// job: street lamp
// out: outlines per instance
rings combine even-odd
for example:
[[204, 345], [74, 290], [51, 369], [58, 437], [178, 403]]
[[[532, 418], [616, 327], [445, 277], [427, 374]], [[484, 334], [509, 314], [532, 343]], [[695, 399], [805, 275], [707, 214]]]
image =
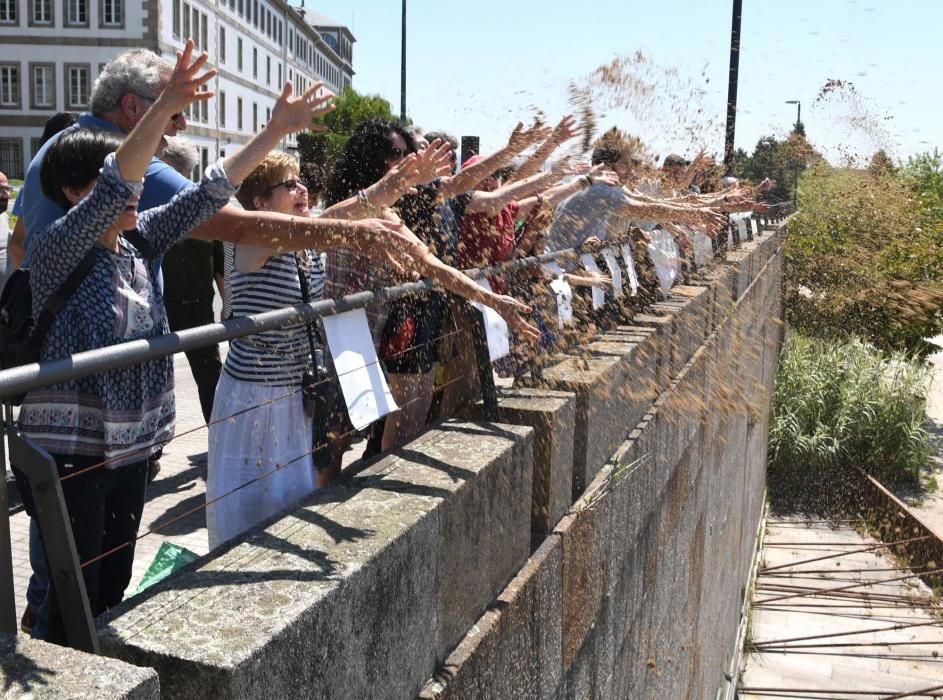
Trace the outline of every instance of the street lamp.
[[788, 100], [784, 103], [792, 105], [793, 104], [797, 105], [797, 114], [796, 125], [801, 124], [801, 101], [797, 100]]
[[406, 121], [406, 31], [407, 9], [406, 0], [402, 0], [402, 26], [401, 49], [401, 106], [400, 115], [402, 120]]

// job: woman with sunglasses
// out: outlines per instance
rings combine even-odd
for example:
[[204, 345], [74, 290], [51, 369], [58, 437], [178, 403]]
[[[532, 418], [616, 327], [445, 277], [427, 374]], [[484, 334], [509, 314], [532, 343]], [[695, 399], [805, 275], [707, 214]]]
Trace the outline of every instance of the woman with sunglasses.
[[[209, 545], [212, 550], [316, 489], [311, 453], [312, 417], [306, 414], [300, 389], [305, 373], [311, 371], [311, 352], [307, 324], [299, 323], [231, 341], [216, 391], [208, 437], [207, 518]], [[233, 317], [262, 313], [322, 297], [324, 270], [318, 251], [287, 251], [236, 244], [232, 269], [227, 280]], [[263, 211], [309, 217], [308, 191], [300, 179], [298, 161], [292, 156], [280, 151], [270, 153], [244, 180], [236, 196], [247, 211]]]

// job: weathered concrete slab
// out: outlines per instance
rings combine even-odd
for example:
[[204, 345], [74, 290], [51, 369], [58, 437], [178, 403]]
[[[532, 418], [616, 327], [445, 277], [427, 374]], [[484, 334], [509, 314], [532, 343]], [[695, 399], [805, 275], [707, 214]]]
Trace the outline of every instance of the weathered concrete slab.
[[424, 700], [462, 698], [551, 698], [562, 679], [562, 539], [551, 535], [541, 545], [490, 608], [471, 628], [459, 645], [449, 656], [420, 694]]
[[[534, 533], [545, 534], [550, 532], [572, 503], [574, 434], [576, 419], [576, 396], [572, 393], [532, 388], [499, 388], [499, 420], [503, 423], [528, 426], [534, 429], [534, 458], [532, 488], [531, 528]], [[468, 417], [474, 420], [482, 419], [483, 405], [479, 403], [468, 408]]]
[[227, 698], [282, 697], [302, 695], [376, 697], [415, 695], [433, 672], [435, 664], [479, 616], [526, 559], [529, 551], [532, 431], [524, 426], [449, 423], [426, 433], [345, 484], [318, 492], [303, 506], [256, 531], [109, 614], [99, 627], [106, 652], [137, 663], [153, 665], [161, 676], [162, 691], [170, 696]]
[[134, 666], [118, 660], [85, 653], [40, 641], [21, 635], [15, 636], [0, 634], [0, 691], [5, 699], [88, 699], [113, 698], [125, 700], [158, 700], [161, 696], [158, 675], [153, 669]]

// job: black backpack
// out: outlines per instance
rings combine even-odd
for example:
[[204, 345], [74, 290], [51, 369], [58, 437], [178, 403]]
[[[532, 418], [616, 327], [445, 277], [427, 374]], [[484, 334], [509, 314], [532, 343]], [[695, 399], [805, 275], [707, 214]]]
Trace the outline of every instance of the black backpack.
[[[13, 272], [7, 281], [0, 296], [0, 369], [7, 369], [39, 361], [43, 342], [56, 317], [94, 267], [95, 257], [94, 249], [90, 249], [76, 268], [49, 299], [34, 325], [32, 321], [32, 295], [29, 280], [29, 270], [21, 268]], [[129, 241], [146, 257], [153, 258], [153, 250], [148, 242], [136, 231], [129, 231], [121, 234]], [[25, 393], [6, 398], [14, 405], [21, 405]]]

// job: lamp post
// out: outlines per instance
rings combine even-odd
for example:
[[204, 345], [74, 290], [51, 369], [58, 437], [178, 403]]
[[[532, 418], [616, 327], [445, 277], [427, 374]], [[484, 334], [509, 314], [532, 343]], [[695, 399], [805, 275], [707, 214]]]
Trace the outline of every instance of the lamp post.
[[793, 104], [797, 105], [797, 114], [796, 125], [801, 124], [801, 101], [797, 100], [788, 100], [784, 102], [791, 105]]
[[401, 111], [400, 115], [401, 119], [405, 121], [406, 117], [406, 29], [407, 9], [406, 0], [402, 0], [402, 29], [401, 52]]
[[729, 74], [725, 138], [724, 163], [726, 174], [731, 174], [733, 162], [737, 98], [741, 24], [742, 6], [742, 0], [733, 0], [731, 32], [731, 40]]

